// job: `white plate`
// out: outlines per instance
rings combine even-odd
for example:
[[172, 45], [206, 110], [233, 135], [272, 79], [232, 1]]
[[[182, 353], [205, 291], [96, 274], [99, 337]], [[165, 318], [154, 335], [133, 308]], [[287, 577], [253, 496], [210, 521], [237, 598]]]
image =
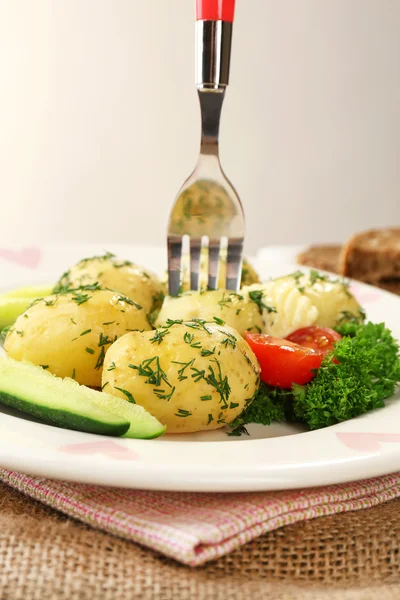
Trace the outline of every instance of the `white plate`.
[[[193, 491], [257, 491], [296, 488], [338, 483], [390, 473], [400, 468], [400, 405], [398, 392], [384, 408], [338, 425], [312, 432], [287, 424], [277, 424], [267, 427], [254, 425], [249, 427], [250, 437], [228, 437], [224, 431], [165, 437], [157, 440], [123, 440], [65, 430], [43, 424], [6, 408], [0, 408], [0, 467], [37, 475], [80, 482], [145, 489]], [[0, 249], [0, 287], [2, 291], [14, 286], [53, 281], [77, 259], [100, 252], [105, 248], [74, 245], [28, 248]], [[400, 340], [400, 297], [360, 284], [353, 284], [355, 293], [373, 321], [385, 321]], [[162, 249], [111, 246], [106, 248], [160, 272], [164, 269], [165, 257]], [[278, 263], [281, 255], [286, 261], [293, 256], [294, 248], [261, 252], [256, 264], [264, 278], [293, 271], [295, 267]]]

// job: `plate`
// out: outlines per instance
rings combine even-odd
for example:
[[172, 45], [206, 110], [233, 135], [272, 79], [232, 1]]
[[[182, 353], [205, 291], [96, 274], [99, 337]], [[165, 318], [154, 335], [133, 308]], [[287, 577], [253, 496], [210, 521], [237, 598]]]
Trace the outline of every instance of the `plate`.
[[[279, 423], [268, 427], [256, 425], [249, 426], [250, 436], [230, 437], [223, 430], [175, 436], [171, 435], [155, 440], [124, 440], [71, 431], [45, 425], [11, 409], [0, 407], [0, 467], [35, 475], [78, 482], [130, 488], [177, 491], [219, 492], [276, 490], [333, 484], [386, 474], [400, 469], [400, 394], [396, 393], [384, 408], [343, 423], [316, 431], [306, 431], [299, 426]], [[21, 285], [54, 282], [63, 271], [80, 258], [104, 252], [105, 247], [81, 245], [60, 245], [58, 246], [0, 248], [0, 292]], [[385, 321], [400, 340], [400, 298], [384, 291], [354, 282], [351, 288], [373, 322]], [[296, 269], [290, 262], [295, 251], [293, 247], [262, 250], [253, 262], [263, 278], [288, 273]], [[161, 273], [165, 267], [165, 252], [160, 248], [109, 245], [106, 249]]]

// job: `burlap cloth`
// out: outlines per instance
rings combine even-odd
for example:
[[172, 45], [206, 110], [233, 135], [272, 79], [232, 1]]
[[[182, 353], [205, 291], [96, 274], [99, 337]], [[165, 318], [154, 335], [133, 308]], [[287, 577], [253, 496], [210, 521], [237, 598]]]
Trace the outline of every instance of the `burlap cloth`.
[[239, 600], [276, 600], [373, 600], [400, 599], [400, 499], [369, 509], [302, 522], [266, 534], [227, 556], [198, 568], [191, 569], [132, 543], [92, 529], [41, 505], [0, 483], [0, 600], [128, 600], [135, 597], [144, 600], [212, 600], [216, 599]]

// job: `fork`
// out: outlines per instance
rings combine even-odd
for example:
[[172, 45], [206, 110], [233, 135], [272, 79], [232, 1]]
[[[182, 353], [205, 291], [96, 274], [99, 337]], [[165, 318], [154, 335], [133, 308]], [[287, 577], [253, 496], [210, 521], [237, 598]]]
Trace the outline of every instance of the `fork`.
[[243, 208], [237, 193], [221, 168], [218, 142], [221, 111], [229, 76], [232, 30], [235, 0], [197, 0], [196, 13], [196, 80], [201, 112], [201, 135], [200, 154], [196, 167], [179, 191], [170, 215], [168, 229], [168, 265], [169, 295], [178, 295], [182, 287], [184, 257], [189, 260], [190, 290], [200, 290], [203, 256], [207, 271], [205, 275], [209, 289], [217, 289], [221, 272], [221, 262], [226, 259], [225, 289], [238, 291], [240, 283], [245, 225]]

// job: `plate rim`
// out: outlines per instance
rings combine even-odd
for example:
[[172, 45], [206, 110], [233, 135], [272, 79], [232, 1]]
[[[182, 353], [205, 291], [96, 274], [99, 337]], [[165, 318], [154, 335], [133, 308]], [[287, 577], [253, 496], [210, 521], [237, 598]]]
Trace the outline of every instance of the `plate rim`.
[[[187, 462], [175, 463], [169, 470], [165, 465], [140, 458], [143, 448], [163, 447], [167, 456], [174, 454], [166, 448], [178, 445], [172, 441], [148, 440], [126, 440], [63, 430], [56, 427], [28, 421], [8, 414], [0, 413], [0, 433], [11, 424], [12, 431], [8, 441], [0, 440], [0, 467], [39, 476], [98, 485], [169, 491], [221, 492], [259, 491], [293, 489], [331, 485], [388, 474], [400, 469], [400, 444], [390, 441], [380, 444], [373, 450], [357, 450], [338, 445], [340, 458], [323, 459], [319, 462], [310, 460], [299, 464], [269, 464], [264, 461], [245, 466], [238, 463], [230, 464], [225, 460], [224, 466], [196, 463], [189, 469]], [[330, 432], [337, 441], [337, 433], [377, 435], [387, 435], [390, 440], [397, 434], [394, 427], [386, 427], [395, 421], [394, 416], [400, 417], [400, 405], [394, 398], [386, 407], [351, 420], [320, 430], [262, 439], [212, 440], [200, 443], [214, 449], [219, 448], [222, 454], [231, 454], [233, 462], [236, 447], [247, 447], [248, 460], [261, 449], [268, 450], [282, 444], [296, 445], [298, 439], [309, 440], [314, 435], [312, 445], [316, 444]], [[27, 447], [11, 438], [25, 435], [27, 428], [29, 437], [66, 438], [61, 432], [68, 432], [67, 437], [79, 444], [102, 442], [114, 441], [120, 447], [139, 455], [139, 459], [127, 460], [99, 452], [87, 455], [61, 454], [55, 445], [51, 454], [52, 442], [42, 447]], [[41, 249], [45, 256], [69, 253], [70, 249], [82, 248], [86, 251], [100, 245], [75, 243], [67, 244], [42, 244]], [[358, 282], [351, 282], [366, 292], [378, 294], [390, 303], [400, 304], [400, 298], [392, 293]], [[15, 285], [15, 276], [20, 275], [22, 285], [28, 284], [32, 271], [27, 268], [15, 266], [8, 270], [14, 274], [10, 286]], [[379, 426], [387, 431], [374, 430], [373, 423], [379, 423], [386, 418], [373, 419], [375, 415], [382, 415], [386, 410], [390, 422]], [[264, 257], [252, 257], [256, 267], [269, 262], [265, 257], [265, 249], [261, 249]], [[179, 441], [178, 448], [182, 451], [194, 447], [193, 441]], [[110, 248], [129, 248], [133, 254], [136, 246], [108, 244]], [[283, 271], [287, 266], [305, 269], [294, 264], [288, 265], [286, 261], [278, 265]], [[105, 467], [110, 468], [108, 476], [104, 475]], [[81, 442], [82, 436], [88, 441]], [[285, 246], [289, 249], [299, 247]]]

